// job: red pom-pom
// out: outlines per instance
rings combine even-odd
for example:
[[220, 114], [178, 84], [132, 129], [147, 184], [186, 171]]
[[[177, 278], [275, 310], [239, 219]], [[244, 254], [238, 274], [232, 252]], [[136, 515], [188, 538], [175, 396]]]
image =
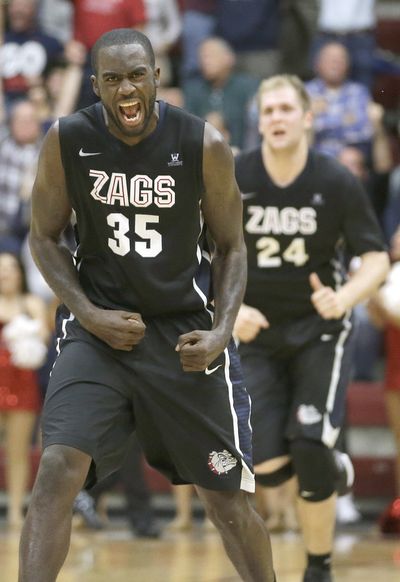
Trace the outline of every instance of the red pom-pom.
[[400, 534], [400, 497], [396, 497], [385, 510], [382, 514], [379, 519], [379, 526], [382, 533], [387, 534]]

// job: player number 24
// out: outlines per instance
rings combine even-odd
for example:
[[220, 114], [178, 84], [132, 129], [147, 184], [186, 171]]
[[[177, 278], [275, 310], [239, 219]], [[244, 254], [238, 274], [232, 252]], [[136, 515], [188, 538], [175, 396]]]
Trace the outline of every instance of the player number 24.
[[[143, 257], [148, 258], [156, 257], [162, 250], [162, 236], [158, 231], [148, 227], [159, 222], [159, 216], [155, 215], [136, 214], [135, 218], [134, 231], [143, 240], [134, 242], [134, 250]], [[129, 233], [130, 227], [129, 221], [127, 217], [120, 213], [112, 213], [107, 216], [107, 223], [113, 230], [113, 238], [108, 238], [108, 244], [112, 251], [117, 255], [124, 256], [129, 253], [131, 247], [131, 243], [127, 233]]]
[[293, 239], [287, 248], [282, 254], [282, 258], [277, 256], [280, 252], [280, 244], [274, 237], [261, 237], [256, 244], [257, 250], [258, 248], [257, 261], [258, 267], [267, 268], [280, 267], [283, 259], [287, 262], [291, 262], [296, 266], [303, 266], [309, 258], [306, 252], [304, 238], [298, 237]]

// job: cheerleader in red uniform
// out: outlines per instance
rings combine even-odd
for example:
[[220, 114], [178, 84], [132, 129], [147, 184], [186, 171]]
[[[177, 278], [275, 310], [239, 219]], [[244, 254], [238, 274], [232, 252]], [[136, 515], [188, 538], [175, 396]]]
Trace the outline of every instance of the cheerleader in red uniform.
[[8, 495], [8, 524], [13, 527], [20, 527], [23, 519], [23, 505], [29, 477], [29, 452], [34, 424], [41, 405], [36, 369], [43, 363], [46, 356], [47, 327], [46, 322], [46, 306], [41, 299], [27, 292], [22, 265], [17, 257], [8, 253], [0, 253], [0, 427], [4, 435], [4, 449], [6, 458], [5, 469], [6, 486]]

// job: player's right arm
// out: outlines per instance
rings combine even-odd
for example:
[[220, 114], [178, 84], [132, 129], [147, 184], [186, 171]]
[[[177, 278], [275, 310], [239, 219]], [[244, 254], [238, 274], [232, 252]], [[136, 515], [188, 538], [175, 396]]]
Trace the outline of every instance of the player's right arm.
[[32, 255], [40, 271], [58, 298], [64, 303], [87, 330], [115, 349], [129, 350], [143, 338], [145, 327], [139, 314], [122, 311], [104, 310], [94, 305], [87, 297], [80, 284], [70, 251], [59, 240], [70, 220], [72, 209], [67, 190], [64, 169], [61, 158], [58, 122], [56, 122], [49, 131], [44, 141], [39, 160], [37, 173], [32, 193], [32, 214], [29, 240]]

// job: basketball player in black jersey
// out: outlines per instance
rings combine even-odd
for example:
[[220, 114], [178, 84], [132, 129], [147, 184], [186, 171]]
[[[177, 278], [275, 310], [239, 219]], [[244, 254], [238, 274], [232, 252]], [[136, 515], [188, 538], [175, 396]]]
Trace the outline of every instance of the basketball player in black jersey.
[[[101, 102], [60, 120], [49, 131], [42, 150], [32, 200], [31, 249], [38, 266], [63, 305], [58, 314], [58, 356], [51, 375], [43, 413], [43, 453], [21, 540], [20, 582], [54, 582], [68, 552], [72, 501], [85, 483], [88, 487], [120, 466], [131, 433], [135, 430], [149, 462], [176, 483], [194, 483], [209, 515], [220, 532], [226, 551], [244, 581], [274, 581], [269, 537], [263, 523], [249, 504], [247, 492], [254, 491], [249, 403], [231, 333], [245, 288], [246, 258], [242, 229], [242, 208], [229, 147], [209, 124], [155, 98], [160, 71], [154, 66], [154, 53], [146, 36], [130, 29], [119, 29], [101, 36], [93, 50], [93, 87]], [[74, 257], [59, 244], [60, 236], [74, 211], [78, 244]], [[212, 260], [206, 244], [206, 227], [215, 244]]]
[[[360, 185], [354, 177], [334, 160], [312, 152], [308, 145], [308, 134], [313, 126], [308, 95], [298, 77], [279, 76], [263, 81], [259, 91], [259, 129], [262, 136], [262, 146], [236, 157], [236, 177], [242, 194], [245, 238], [248, 251], [248, 282], [243, 305], [239, 312], [234, 333], [241, 342], [241, 354], [247, 387], [252, 398], [253, 458], [257, 482], [268, 487], [276, 487], [296, 473], [299, 484], [299, 516], [309, 557], [303, 582], [331, 582], [330, 560], [335, 520], [335, 505], [338, 474], [333, 449], [344, 416], [345, 394], [351, 363], [351, 307], [371, 294], [384, 281], [388, 268], [388, 259], [374, 214]], [[361, 256], [362, 266], [348, 282], [345, 278], [345, 266], [341, 256], [343, 249], [349, 254]]]

